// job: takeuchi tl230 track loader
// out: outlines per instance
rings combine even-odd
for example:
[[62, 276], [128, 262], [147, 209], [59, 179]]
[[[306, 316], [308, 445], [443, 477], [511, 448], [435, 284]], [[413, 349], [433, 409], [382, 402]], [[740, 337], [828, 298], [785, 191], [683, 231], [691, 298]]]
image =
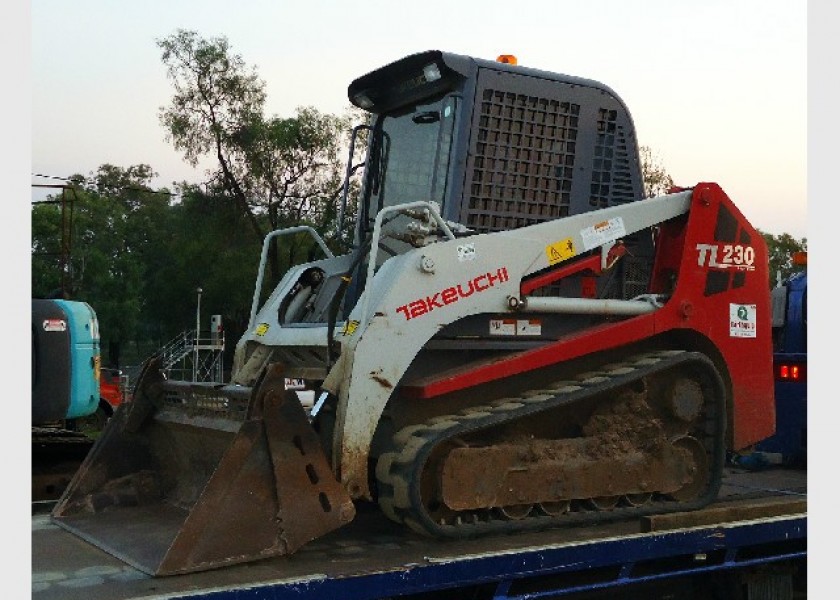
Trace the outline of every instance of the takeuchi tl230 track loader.
[[[371, 114], [370, 124], [357, 128], [368, 144], [353, 250], [335, 257], [314, 230], [304, 226], [272, 233], [265, 241], [248, 332], [237, 344], [232, 382], [223, 386], [166, 380], [155, 359], [145, 365], [130, 403], [120, 407], [52, 514], [55, 523], [152, 575], [183, 573], [286, 554], [352, 520], [360, 502], [376, 502], [386, 517], [419, 533], [448, 539], [697, 509], [716, 499], [726, 453], [751, 446], [774, 433], [771, 328], [767, 249], [762, 238], [717, 184], [703, 183], [659, 197], [644, 198], [635, 130], [626, 106], [611, 89], [594, 81], [431, 50], [404, 58], [352, 81], [348, 98]], [[271, 239], [300, 231], [311, 233], [326, 258], [290, 268], [264, 303], [260, 294]], [[305, 379], [317, 397], [310, 415], [284, 384], [286, 378]]]

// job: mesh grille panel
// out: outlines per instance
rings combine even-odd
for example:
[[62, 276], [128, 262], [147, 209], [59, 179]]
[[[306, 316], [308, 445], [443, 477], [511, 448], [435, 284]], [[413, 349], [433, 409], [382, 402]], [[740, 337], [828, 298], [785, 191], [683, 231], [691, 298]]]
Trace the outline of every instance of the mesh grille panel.
[[244, 421], [247, 414], [249, 402], [248, 397], [239, 398], [218, 392], [212, 388], [202, 389], [192, 389], [182, 386], [174, 389], [170, 388], [164, 390], [164, 407], [176, 409], [187, 414], [192, 418], [197, 416], [222, 417], [238, 421]]
[[624, 127], [616, 123], [617, 111], [602, 108], [598, 110], [597, 129], [597, 136], [595, 144], [589, 202], [594, 207], [601, 208], [634, 200], [627, 139]]
[[650, 265], [644, 260], [625, 257], [627, 259], [624, 272], [623, 289], [623, 299], [630, 299], [648, 292], [648, 287], [650, 275]]
[[599, 297], [609, 299], [619, 299], [628, 300], [647, 293], [650, 274], [650, 265], [646, 259], [629, 256], [624, 256], [621, 261], [614, 277], [610, 278], [608, 284], [601, 292]]
[[476, 152], [467, 216], [467, 226], [481, 233], [513, 229], [569, 215], [580, 105], [529, 95], [485, 89], [481, 102]]

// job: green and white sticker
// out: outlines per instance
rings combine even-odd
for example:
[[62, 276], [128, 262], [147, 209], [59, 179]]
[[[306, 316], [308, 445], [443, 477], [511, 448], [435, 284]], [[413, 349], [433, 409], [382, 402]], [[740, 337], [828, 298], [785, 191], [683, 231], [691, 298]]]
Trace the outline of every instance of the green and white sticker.
[[748, 338], [756, 338], [756, 326], [757, 322], [756, 313], [756, 304], [730, 304], [729, 326], [731, 337]]

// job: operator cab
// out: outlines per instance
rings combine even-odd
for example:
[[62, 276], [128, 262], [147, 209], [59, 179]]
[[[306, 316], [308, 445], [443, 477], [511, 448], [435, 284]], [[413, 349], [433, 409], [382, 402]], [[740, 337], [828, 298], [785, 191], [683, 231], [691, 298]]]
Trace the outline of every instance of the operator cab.
[[[354, 80], [347, 90], [351, 103], [370, 113], [369, 123], [355, 128], [347, 174], [356, 170], [351, 165], [354, 146], [363, 137], [367, 143], [364, 174], [355, 225], [354, 248], [360, 259], [344, 303], [345, 315], [353, 308], [364, 286], [365, 257], [377, 214], [385, 208], [421, 201], [434, 203], [456, 236], [505, 231], [644, 198], [635, 129], [626, 106], [611, 89], [596, 81], [520, 67], [503, 57], [493, 62], [434, 50], [408, 56]], [[601, 287], [586, 293], [599, 297], [630, 298], [647, 292], [648, 273], [635, 267], [645, 264], [652, 255], [652, 237], [643, 235], [622, 240], [631, 251], [608, 289]], [[390, 257], [427, 242], [400, 235], [390, 237], [377, 258], [377, 268]], [[551, 294], [580, 296], [583, 285], [578, 279], [555, 287]], [[409, 216], [388, 216], [392, 230], [404, 229]], [[342, 231], [349, 187], [346, 183], [338, 229]]]

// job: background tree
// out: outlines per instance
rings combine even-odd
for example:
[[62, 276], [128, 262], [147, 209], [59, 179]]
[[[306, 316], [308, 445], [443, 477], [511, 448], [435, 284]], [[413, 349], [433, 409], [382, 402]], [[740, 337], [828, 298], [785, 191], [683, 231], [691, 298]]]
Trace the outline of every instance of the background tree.
[[[174, 90], [170, 105], [161, 108], [159, 116], [169, 140], [194, 167], [205, 156], [213, 161], [203, 185], [180, 183], [180, 196], [152, 192], [150, 182], [156, 176], [147, 164], [124, 168], [105, 163], [89, 176], [76, 175], [72, 178], [77, 195], [72, 256], [73, 299], [88, 301], [96, 309], [111, 365], [124, 363], [125, 348], [130, 347], [128, 361], [141, 360], [195, 323], [196, 287], [202, 287], [202, 309], [208, 315], [221, 313], [228, 338], [237, 341], [248, 322], [262, 241], [270, 230], [301, 224], [311, 225], [338, 251], [336, 231], [337, 204], [341, 195], [351, 117], [325, 114], [311, 107], [298, 108], [292, 117], [264, 116], [265, 87], [254, 69], [231, 51], [225, 38], [203, 39], [193, 32], [181, 30], [157, 43]], [[57, 267], [60, 244], [61, 223], [59, 206], [46, 204], [32, 207], [33, 295], [50, 295], [61, 287], [61, 272]], [[273, 254], [265, 291], [272, 289], [282, 272], [291, 264], [312, 258], [315, 246], [306, 235], [284, 239]], [[351, 211], [358, 182], [353, 180], [349, 196]], [[54, 253], [45, 261], [44, 253]]]
[[[251, 232], [255, 256], [259, 255], [263, 239], [270, 231], [295, 225], [311, 225], [336, 250], [340, 241], [336, 231], [338, 204], [342, 191], [349, 137], [353, 116], [352, 109], [342, 117], [323, 113], [312, 107], [298, 107], [292, 117], [265, 116], [265, 86], [253, 67], [247, 67], [241, 56], [234, 54], [224, 37], [206, 39], [191, 31], [179, 30], [172, 35], [157, 42], [175, 92], [169, 105], [161, 108], [160, 118], [169, 139], [191, 164], [196, 165], [201, 157], [214, 157], [215, 166], [208, 170], [207, 197], [232, 201], [243, 217], [237, 222]], [[308, 235], [283, 237], [273, 243], [264, 290], [271, 290], [289, 266], [313, 257], [318, 247]]]
[[182, 200], [170, 208], [168, 239], [161, 244], [166, 258], [148, 267], [147, 297], [154, 298], [155, 312], [148, 313], [149, 334], [154, 335], [156, 331], [169, 332], [166, 340], [183, 331], [194, 327], [196, 310], [196, 288], [202, 287], [202, 329], [208, 327], [210, 315], [221, 314], [229, 347], [233, 346], [244, 331], [248, 320], [260, 253], [256, 250], [244, 216], [226, 197], [208, 195], [195, 186], [184, 186], [182, 193]]
[[[121, 364], [121, 350], [124, 343], [134, 339], [146, 298], [144, 287], [147, 280], [147, 256], [165, 237], [165, 219], [170, 195], [151, 192], [149, 184], [156, 175], [148, 165], [136, 165], [125, 169], [105, 163], [89, 179], [79, 174], [71, 177], [75, 192], [72, 244], [70, 256], [70, 299], [88, 302], [95, 310], [100, 323], [103, 349], [107, 349], [107, 363], [115, 367]], [[60, 211], [56, 205], [36, 204], [32, 212], [32, 256], [54, 246], [62, 223]], [[32, 297], [55, 297], [55, 284], [60, 276], [58, 261], [33, 260], [32, 265]]]
[[[39, 202], [32, 205], [31, 218], [32, 239], [31, 244], [31, 292], [33, 298], [52, 298], [61, 297], [62, 288], [61, 267], [61, 208], [57, 203], [47, 202]], [[51, 196], [51, 200], [57, 199]]]
[[653, 197], [665, 194], [674, 186], [674, 182], [671, 176], [667, 172], [659, 155], [654, 153], [650, 146], [641, 146], [639, 150], [640, 154], [641, 166], [645, 197]]
[[778, 281], [786, 279], [795, 273], [806, 269], [805, 265], [795, 264], [793, 258], [795, 252], [807, 252], [807, 238], [797, 239], [786, 233], [776, 235], [759, 231], [767, 244], [769, 257], [770, 288], [774, 287]]
[[[259, 245], [268, 231], [293, 224], [306, 223], [325, 234], [334, 228], [337, 202], [342, 187], [344, 138], [351, 125], [348, 118], [325, 114], [311, 107], [298, 108], [294, 117], [285, 118], [264, 116], [265, 86], [253, 68], [247, 67], [240, 56], [232, 52], [225, 37], [205, 39], [190, 31], [178, 30], [175, 34], [157, 42], [175, 90], [170, 106], [161, 108], [160, 118], [169, 138], [194, 166], [202, 156], [212, 155], [217, 166], [209, 171], [209, 190], [213, 196], [227, 196], [235, 202]], [[289, 258], [273, 256], [272, 271], [275, 278], [289, 265]]]
[[201, 157], [211, 154], [215, 157], [218, 167], [215, 177], [235, 202], [248, 221], [255, 238], [260, 241], [265, 233], [250, 209], [246, 191], [243, 184], [248, 175], [243, 166], [244, 159], [235, 140], [243, 125], [261, 119], [265, 99], [264, 84], [253, 69], [247, 67], [241, 57], [230, 52], [228, 41], [223, 37], [203, 39], [194, 31], [179, 30], [172, 35], [156, 42], [162, 50], [162, 59], [174, 88], [174, 94], [168, 108], [161, 107], [160, 118], [169, 139], [191, 165], [196, 166]]
[[340, 153], [342, 135], [351, 127], [347, 119], [321, 113], [313, 107], [297, 108], [295, 117], [289, 118], [274, 117], [267, 120], [260, 118], [244, 125], [236, 140], [246, 160], [253, 209], [265, 209], [269, 227], [275, 229], [282, 225], [299, 222], [306, 219], [316, 224], [324, 223], [324, 202], [334, 202], [341, 183], [342, 174]]
[[[244, 186], [248, 193], [250, 210], [265, 221], [265, 232], [294, 225], [309, 224], [324, 237], [331, 237], [334, 233], [337, 200], [341, 191], [344, 174], [344, 136], [351, 126], [349, 118], [325, 114], [312, 107], [299, 107], [294, 117], [284, 118], [257, 119], [244, 125], [235, 139], [243, 156], [247, 175]], [[294, 257], [302, 242], [306, 252], [312, 249], [311, 237], [301, 236], [284, 240], [285, 252], [282, 262], [278, 253], [272, 254], [272, 273], [276, 276], [296, 259]]]

